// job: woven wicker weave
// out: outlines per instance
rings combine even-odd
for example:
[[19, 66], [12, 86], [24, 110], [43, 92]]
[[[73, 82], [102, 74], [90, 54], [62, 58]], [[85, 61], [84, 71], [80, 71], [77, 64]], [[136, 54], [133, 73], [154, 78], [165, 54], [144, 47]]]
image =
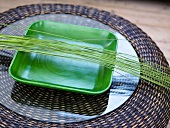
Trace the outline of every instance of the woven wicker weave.
[[[141, 79], [139, 84], [136, 90], [131, 97], [125, 103], [115, 110], [102, 116], [95, 118], [89, 120], [71, 123], [55, 123], [35, 120], [18, 114], [0, 104], [0, 127], [166, 127], [170, 118], [170, 91], [162, 87], [160, 87], [142, 80]], [[95, 20], [99, 21], [120, 32], [129, 41], [136, 51], [139, 57], [143, 58], [144, 60], [148, 60], [159, 64], [168, 67], [168, 64], [163, 54], [150, 37], [135, 25], [124, 19], [123, 18], [105, 11], [100, 10], [83, 6], [79, 6], [58, 4], [38, 4], [34, 5], [23, 6], [12, 9], [0, 14], [0, 23], [6, 24], [10, 24], [23, 19], [29, 17], [37, 15], [50, 14], [68, 14], [80, 16], [89, 18]], [[85, 99], [85, 97], [83, 102], [79, 101], [80, 109], [87, 100], [92, 100], [92, 105], [99, 104], [100, 108], [96, 108], [96, 113], [100, 113], [100, 110], [105, 108], [102, 106], [107, 98], [107, 92], [100, 96], [101, 99], [105, 99], [101, 103], [93, 101], [92, 98]], [[23, 90], [25, 87], [19, 87], [19, 83], [15, 83], [13, 90], [19, 95], [25, 96], [26, 92], [18, 94], [17, 90]], [[11, 62], [12, 57], [8, 58], [4, 57], [5, 60]], [[12, 98], [17, 102], [15, 95], [11, 94]], [[89, 113], [93, 115], [94, 111], [91, 111]], [[61, 100], [69, 100], [66, 98], [64, 98]], [[0, 26], [1, 29], [6, 26]], [[67, 98], [70, 94], [66, 94]], [[5, 66], [10, 66], [4, 63]], [[11, 53], [4, 53], [7, 54], [13, 54]], [[39, 91], [44, 91], [43, 89]], [[0, 63], [3, 65], [3, 62]], [[78, 95], [74, 95], [75, 97]]]

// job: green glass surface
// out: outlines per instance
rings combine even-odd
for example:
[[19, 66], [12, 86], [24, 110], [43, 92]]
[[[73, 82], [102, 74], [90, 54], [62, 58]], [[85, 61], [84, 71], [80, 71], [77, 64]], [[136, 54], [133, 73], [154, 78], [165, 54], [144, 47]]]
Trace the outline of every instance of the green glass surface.
[[[59, 89], [76, 92], [88, 94], [99, 94], [106, 91], [110, 87], [112, 80], [112, 70], [99, 65], [100, 64], [79, 60], [75, 60], [70, 58], [66, 58], [54, 56], [45, 55], [34, 53], [29, 53], [17, 51], [14, 57], [10, 66], [9, 71], [10, 75], [16, 80], [22, 83], [55, 89]], [[31, 24], [25, 35], [30, 35], [35, 37], [39, 39], [44, 39], [62, 41], [73, 44], [77, 44], [97, 48], [107, 49], [115, 51], [117, 47], [117, 43], [115, 35], [107, 31], [88, 27], [62, 23], [50, 21], [38, 21], [32, 24]], [[87, 39], [102, 39], [100, 40], [86, 40]], [[75, 41], [77, 40], [83, 40], [85, 41]], [[30, 31], [35, 29], [36, 31]], [[43, 31], [42, 33], [37, 31]], [[46, 34], [50, 32], [52, 34]]]

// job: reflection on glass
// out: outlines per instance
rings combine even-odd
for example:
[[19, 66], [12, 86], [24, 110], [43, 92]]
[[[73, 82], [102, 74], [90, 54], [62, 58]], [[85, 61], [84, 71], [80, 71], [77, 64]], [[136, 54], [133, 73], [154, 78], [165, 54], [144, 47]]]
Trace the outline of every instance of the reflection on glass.
[[[109, 90], [106, 92], [102, 94], [98, 95], [87, 95], [70, 92], [61, 91], [57, 90], [43, 88], [32, 86], [21, 84], [17, 82], [16, 82], [13, 87], [11, 94], [11, 97], [16, 103], [21, 105], [21, 107], [23, 106], [27, 106], [29, 110], [29, 107], [40, 108], [45, 112], [50, 110], [51, 112], [48, 118], [51, 120], [52, 116], [57, 116], [58, 118], [54, 120], [58, 121], [56, 122], [61, 121], [60, 117], [67, 122], [76, 120], [82, 120], [94, 117], [100, 115], [106, 110], [108, 102], [109, 94]], [[38, 118], [41, 120], [41, 117]]]

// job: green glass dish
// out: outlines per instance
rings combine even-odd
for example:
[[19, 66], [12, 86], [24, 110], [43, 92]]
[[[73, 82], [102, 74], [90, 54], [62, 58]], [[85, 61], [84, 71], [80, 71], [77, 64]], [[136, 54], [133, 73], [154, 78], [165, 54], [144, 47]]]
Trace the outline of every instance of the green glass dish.
[[[69, 58], [58, 57], [34, 53], [29, 53], [25, 52], [17, 51], [12, 61], [9, 69], [9, 73], [15, 80], [25, 84], [34, 85], [36, 86], [63, 90], [88, 94], [99, 94], [104, 92], [109, 89], [112, 81], [112, 70], [95, 63], [84, 61], [80, 61]], [[69, 43], [76, 44], [98, 48], [107, 49], [111, 50], [116, 51], [117, 47], [117, 39], [115, 35], [107, 31], [88, 27], [56, 22], [50, 21], [37, 21], [30, 25], [29, 29], [27, 30], [25, 35], [33, 36], [39, 39], [43, 39], [56, 40], [63, 41]], [[85, 40], [86, 39], [103, 39], [101, 40]], [[37, 31], [43, 31], [42, 33]], [[36, 31], [31, 31], [35, 29]], [[46, 33], [51, 33], [50, 35]], [[85, 41], [79, 41], [84, 40]]]

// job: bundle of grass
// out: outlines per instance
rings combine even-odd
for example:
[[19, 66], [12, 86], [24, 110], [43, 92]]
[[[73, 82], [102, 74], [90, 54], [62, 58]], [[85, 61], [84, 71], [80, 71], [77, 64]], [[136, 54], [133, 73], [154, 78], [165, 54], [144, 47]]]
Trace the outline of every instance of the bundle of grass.
[[15, 36], [0, 34], [0, 48], [3, 49], [16, 50], [18, 51], [31, 52], [48, 55], [54, 56], [58, 56], [67, 58], [71, 58], [84, 61], [88, 61], [99, 64], [112, 70], [116, 67], [116, 68], [120, 70], [131, 74], [140, 78], [164, 87], [170, 89], [170, 76], [168, 73], [170, 70], [170, 68], [165, 67], [155, 63], [147, 61], [144, 61], [137, 57], [122, 53], [117, 53], [117, 52], [105, 49], [95, 48], [86, 46], [71, 44], [65, 42], [49, 40], [42, 40], [29, 36], [25, 36], [23, 37], [19, 36]]

